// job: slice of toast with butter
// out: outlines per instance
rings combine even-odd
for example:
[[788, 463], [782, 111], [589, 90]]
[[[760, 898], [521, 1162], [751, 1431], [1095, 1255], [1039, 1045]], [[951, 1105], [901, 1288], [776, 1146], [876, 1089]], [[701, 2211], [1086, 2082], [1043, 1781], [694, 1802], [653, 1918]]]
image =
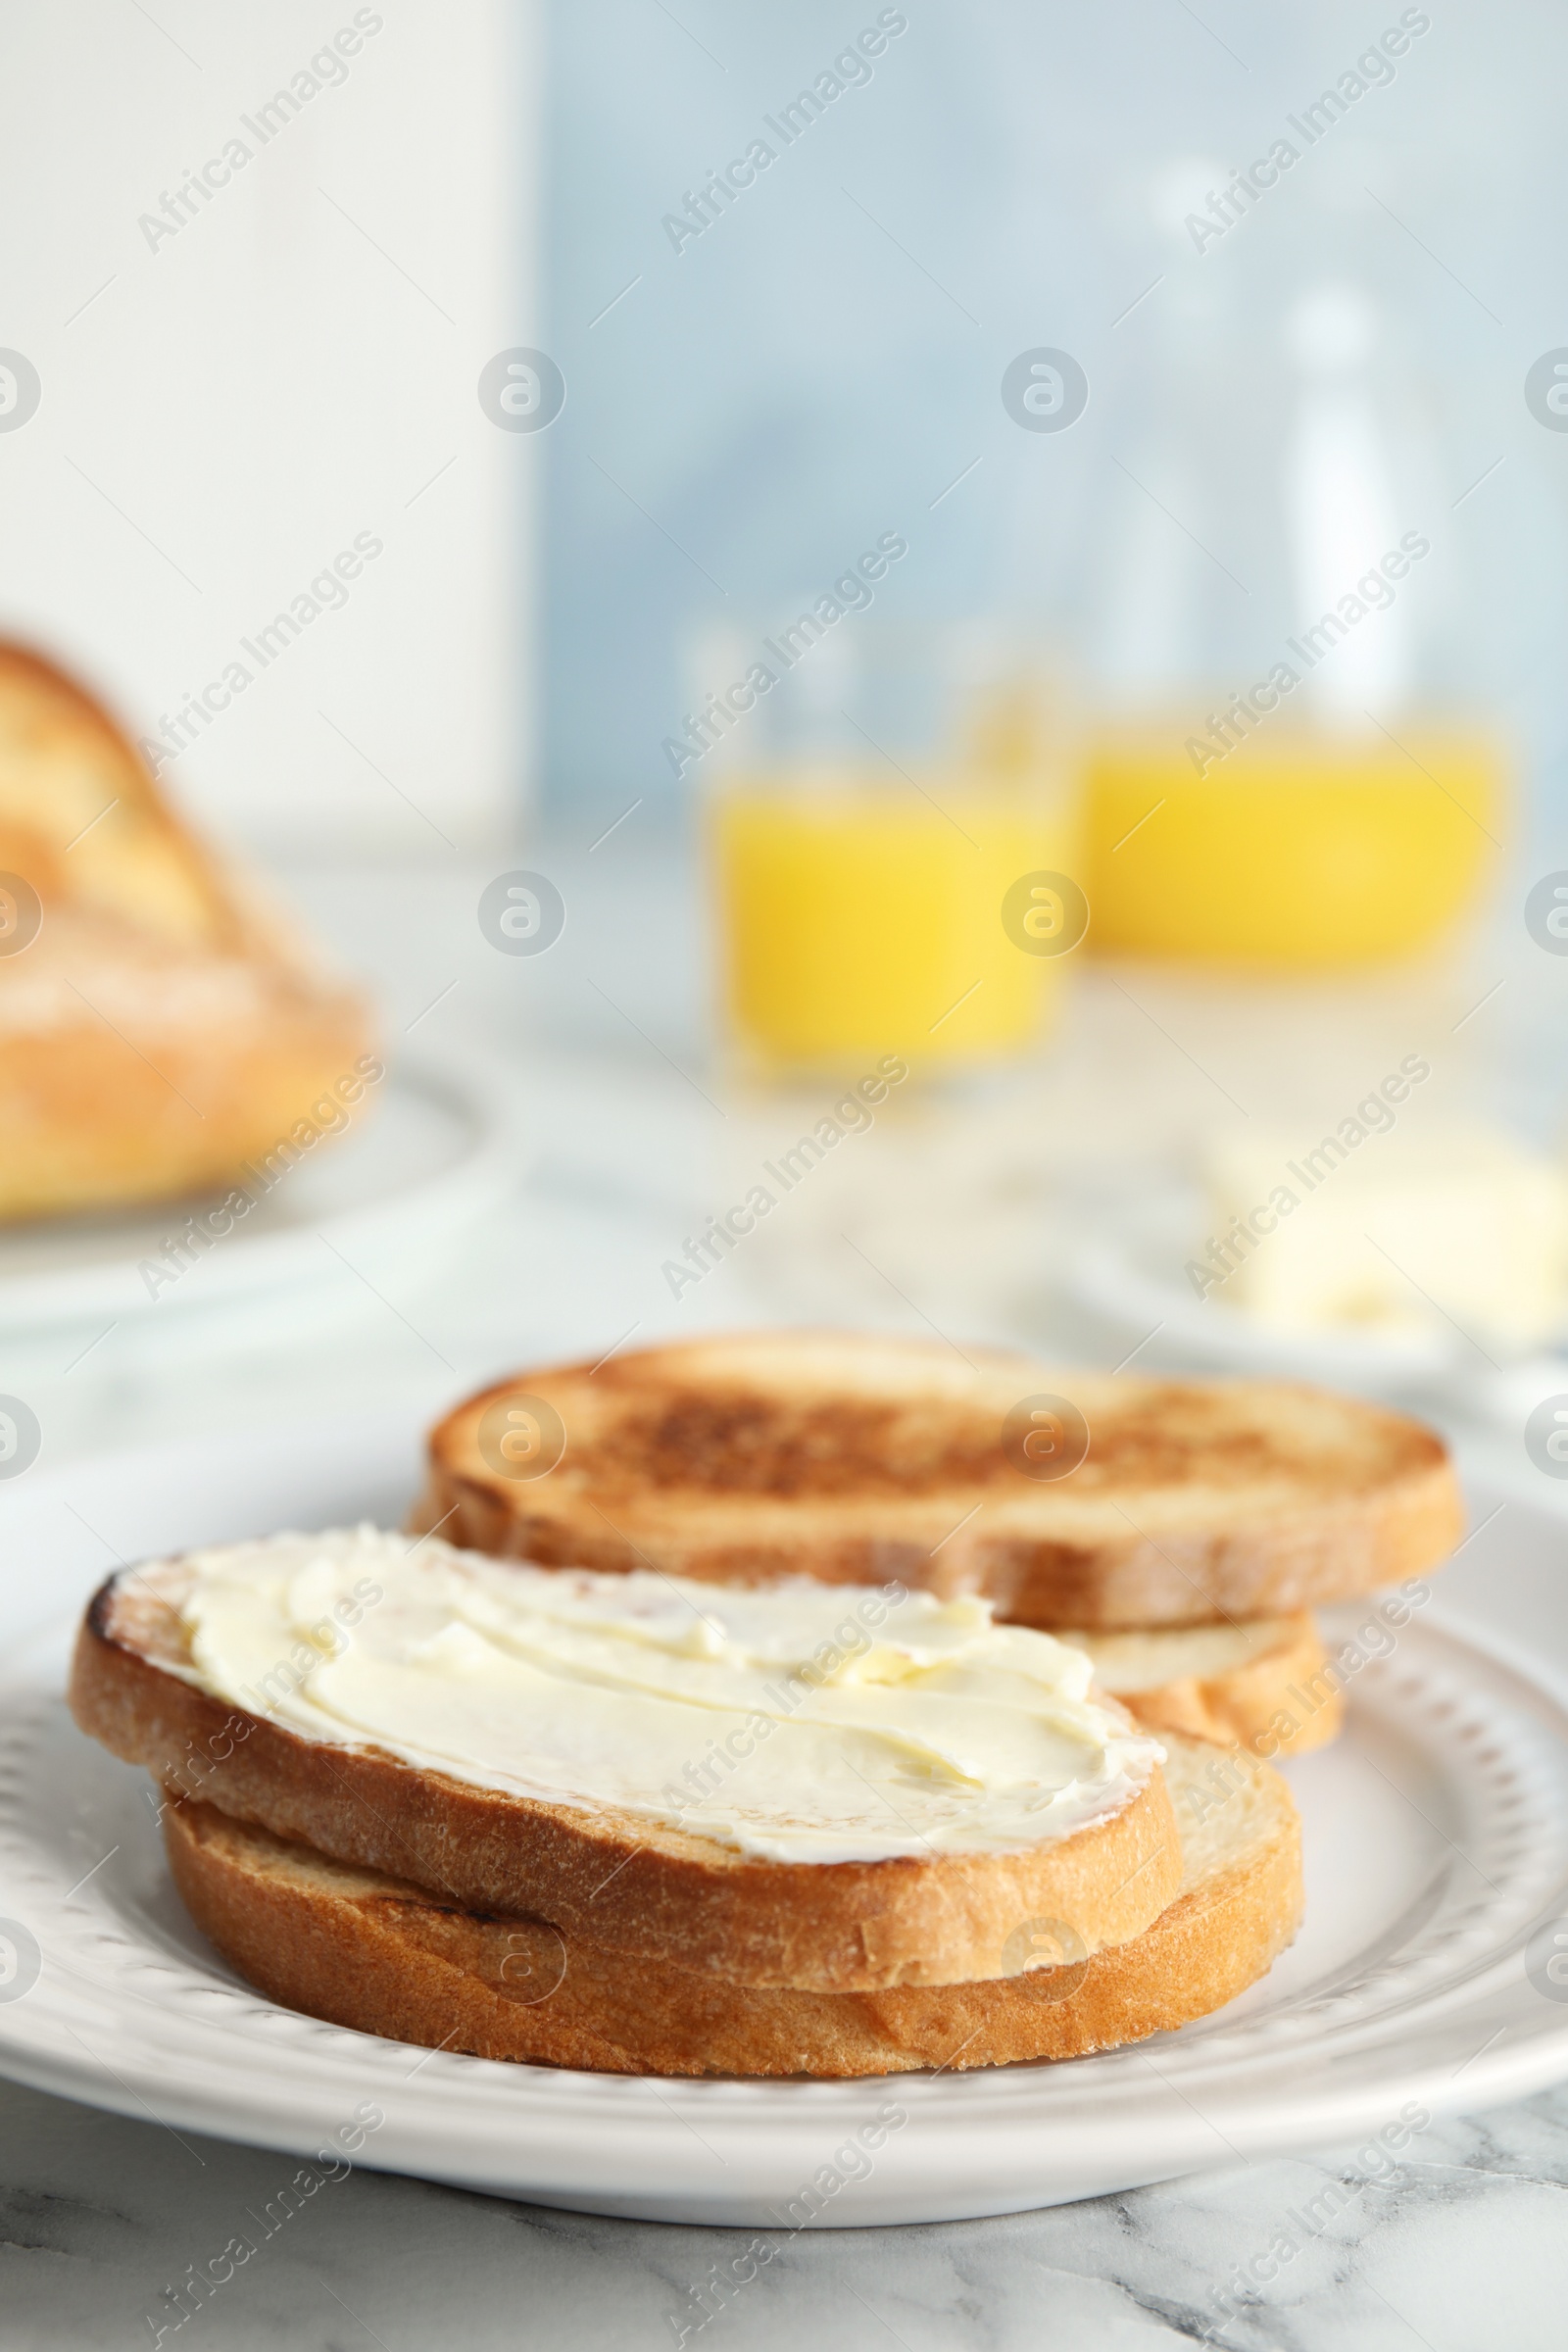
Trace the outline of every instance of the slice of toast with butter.
[[1087, 1953], [1141, 1933], [1174, 1896], [1182, 1865], [1155, 1741], [1095, 1694], [1083, 1655], [1021, 1629], [994, 1627], [985, 1604], [799, 1585], [778, 1595], [525, 1569], [369, 1531], [244, 1544], [120, 1574], [99, 1592], [77, 1642], [71, 1698], [79, 1725], [165, 1783], [341, 1860], [409, 1878], [476, 1912], [531, 1913], [637, 1958], [721, 1972], [732, 1982], [846, 1991], [1006, 1973], [1002, 1955], [1020, 1919], [1070, 1918]]

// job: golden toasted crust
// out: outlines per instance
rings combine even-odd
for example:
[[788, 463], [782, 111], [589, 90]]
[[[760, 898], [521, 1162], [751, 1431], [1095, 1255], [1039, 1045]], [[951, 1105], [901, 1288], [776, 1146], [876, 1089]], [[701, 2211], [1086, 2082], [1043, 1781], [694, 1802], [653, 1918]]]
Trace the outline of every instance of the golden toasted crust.
[[[1148, 1627], [1284, 1614], [1428, 1570], [1450, 1549], [1463, 1520], [1456, 1479], [1443, 1439], [1406, 1415], [1293, 1383], [1166, 1381], [1053, 1370], [1024, 1357], [975, 1349], [972, 1363], [939, 1345], [842, 1332], [734, 1334], [514, 1376], [457, 1406], [431, 1433], [428, 1485], [416, 1520], [466, 1547], [547, 1563], [625, 1570], [641, 1563], [713, 1582], [763, 1582], [801, 1572], [831, 1582], [904, 1582], [991, 1596], [1004, 1618], [1044, 1628]], [[1088, 1427], [1088, 1455], [1064, 1477], [1037, 1477], [1020, 1464], [1029, 1427], [1007, 1417], [1042, 1396], [1065, 1397]], [[514, 1475], [497, 1444], [516, 1398], [540, 1398], [560, 1418], [565, 1451], [543, 1476]]]
[[1090, 1951], [1137, 1936], [1170, 1901], [1181, 1877], [1180, 1841], [1160, 1773], [1115, 1815], [1065, 1839], [1024, 1850], [812, 1866], [753, 1860], [711, 1840], [612, 1811], [533, 1802], [418, 1770], [381, 1753], [315, 1743], [216, 1700], [165, 1669], [183, 1656], [183, 1634], [169, 1604], [134, 1572], [112, 1578], [95, 1598], [77, 1640], [70, 1700], [78, 1725], [122, 1757], [227, 1813], [349, 1862], [407, 1877], [467, 1910], [535, 1914], [620, 1952], [743, 1984], [841, 1991], [955, 1982], [1025, 1965], [1003, 1948], [1021, 1918], [1070, 1918]]
[[[1173, 1733], [1227, 1746], [1239, 1743], [1249, 1754], [1270, 1757], [1303, 1754], [1334, 1740], [1344, 1719], [1343, 1678], [1335, 1675], [1310, 1613], [1300, 1612], [1254, 1628], [1172, 1629], [1135, 1637], [1063, 1634], [1091, 1653], [1100, 1685], [1118, 1698], [1138, 1721], [1158, 1734]], [[1226, 1637], [1232, 1632], [1258, 1637], [1251, 1654], [1214, 1672], [1184, 1657], [1213, 1632]], [[1132, 1688], [1117, 1657], [1122, 1642], [1136, 1641], [1146, 1676], [1157, 1665], [1160, 1679]]]
[[[195, 1802], [174, 1803], [165, 1820], [174, 1882], [200, 1927], [240, 1973], [276, 2000], [320, 2018], [398, 2040], [509, 2059], [617, 2073], [858, 2076], [1075, 2056], [1175, 2028], [1221, 2006], [1263, 1974], [1298, 1928], [1301, 1904], [1298, 1825], [1285, 1785], [1267, 1766], [1234, 1766], [1231, 1796], [1191, 1844], [1183, 1890], [1138, 1938], [1070, 1965], [992, 1981], [850, 1993], [753, 1988], [664, 1962], [627, 1963], [618, 1945], [566, 1936], [537, 1918], [476, 1918], [408, 1882], [351, 1869]], [[1173, 1742], [1173, 1783], [1196, 1780], [1204, 1751]]]
[[338, 1081], [352, 1079], [372, 1039], [360, 997], [322, 975], [272, 915], [255, 905], [168, 806], [123, 732], [82, 689], [39, 656], [0, 643], [0, 869], [35, 892], [43, 919], [34, 936], [0, 958], [0, 1219], [155, 1200], [225, 1183], [308, 1123], [312, 1137], [343, 1124], [341, 1101], [310, 1116]]

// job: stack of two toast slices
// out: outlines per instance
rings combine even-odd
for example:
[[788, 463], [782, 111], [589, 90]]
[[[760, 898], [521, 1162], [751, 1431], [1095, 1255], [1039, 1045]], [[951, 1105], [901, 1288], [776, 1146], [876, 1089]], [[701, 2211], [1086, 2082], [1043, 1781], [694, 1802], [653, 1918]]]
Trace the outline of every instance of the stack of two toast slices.
[[747, 1594], [652, 1575], [532, 1570], [368, 1529], [235, 1546], [116, 1576], [81, 1630], [71, 1695], [81, 1727], [159, 1778], [172, 1873], [195, 1920], [244, 1976], [289, 2007], [406, 2041], [600, 2071], [846, 2076], [1074, 2055], [1187, 2022], [1251, 1983], [1294, 1932], [1300, 1906], [1297, 1823], [1280, 1776], [1252, 1763], [1187, 1836], [1176, 1817], [1213, 1751], [1177, 1737], [1161, 1746], [1089, 1692], [1087, 1661], [1039, 1635], [994, 1626], [987, 1606], [871, 1588], [802, 1586]]
[[[1297, 1929], [1301, 1903], [1298, 1826], [1284, 1779], [1252, 1753], [1145, 1722], [1091, 1677], [1092, 1627], [1187, 1643], [1245, 1594], [1278, 1611], [1430, 1567], [1451, 1540], [1456, 1503], [1442, 1445], [1408, 1421], [1304, 1393], [1077, 1387], [1102, 1445], [1102, 1486], [1042, 1527], [1039, 1490], [1000, 1452], [998, 1402], [1048, 1388], [1040, 1368], [993, 1358], [955, 1385], [922, 1350], [788, 1334], [532, 1376], [465, 1405], [435, 1432], [425, 1521], [466, 1544], [359, 1533], [281, 1539], [122, 1573], [99, 1593], [79, 1641], [72, 1696], [81, 1726], [159, 1778], [172, 1874], [197, 1921], [239, 1971], [278, 2000], [323, 2018], [413, 2042], [608, 2072], [852, 2076], [1080, 2055], [1180, 2025], [1224, 2003], [1262, 1974]], [[1071, 1605], [1076, 1642], [1004, 1620], [1052, 1592]], [[1106, 1517], [1138, 1463], [1140, 1535], [1113, 1541]], [[1200, 1576], [1208, 1616], [1178, 1598]]]

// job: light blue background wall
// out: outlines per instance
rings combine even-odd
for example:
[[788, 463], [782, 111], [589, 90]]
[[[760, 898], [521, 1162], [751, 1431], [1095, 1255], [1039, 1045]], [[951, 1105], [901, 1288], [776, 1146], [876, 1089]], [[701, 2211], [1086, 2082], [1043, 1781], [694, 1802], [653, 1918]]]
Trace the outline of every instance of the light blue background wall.
[[[1523, 403], [1527, 367], [1568, 336], [1562, 93], [1568, 85], [1568, 16], [1544, 5], [1430, 7], [1431, 27], [1247, 219], [1198, 256], [1156, 220], [1155, 191], [1181, 164], [1245, 165], [1402, 14], [1392, 0], [1289, 11], [1232, 0], [1133, 0], [1086, 8], [997, 0], [973, 9], [909, 2], [907, 31], [710, 228], [674, 252], [661, 218], [762, 129], [880, 11], [870, 4], [746, 8], [694, 0], [558, 0], [550, 24], [544, 341], [567, 374], [567, 407], [542, 442], [546, 801], [585, 822], [635, 798], [673, 808], [681, 799], [660, 748], [688, 700], [681, 649], [713, 616], [783, 618], [884, 529], [905, 531], [911, 553], [881, 593], [886, 612], [1021, 617], [1097, 662], [1125, 580], [1130, 511], [1172, 430], [1168, 351], [1180, 303], [1208, 305], [1210, 356], [1189, 400], [1205, 452], [1189, 523], [1253, 596], [1212, 604], [1216, 674], [1274, 640], [1281, 318], [1296, 293], [1325, 278], [1351, 278], [1376, 296], [1385, 318], [1377, 381], [1405, 520], [1432, 532], [1436, 551], [1423, 639], [1429, 685], [1495, 703], [1522, 732], [1545, 808], [1565, 751], [1558, 678], [1567, 591], [1568, 437], [1542, 429]], [[1072, 351], [1092, 381], [1089, 411], [1069, 432], [1026, 434], [1004, 412], [999, 379], [1017, 351], [1046, 343]]]

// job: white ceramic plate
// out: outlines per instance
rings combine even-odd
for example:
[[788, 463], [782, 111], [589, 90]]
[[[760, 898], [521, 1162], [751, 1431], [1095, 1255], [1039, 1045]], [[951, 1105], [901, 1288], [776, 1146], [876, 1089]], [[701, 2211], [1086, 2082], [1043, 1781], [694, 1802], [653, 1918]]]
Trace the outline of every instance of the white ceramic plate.
[[417, 1247], [461, 1226], [498, 1196], [515, 1159], [505, 1122], [495, 1108], [504, 1088], [499, 1073], [407, 1063], [391, 1070], [365, 1124], [297, 1164], [229, 1233], [187, 1264], [174, 1281], [150, 1287], [140, 1268], [182, 1232], [188, 1215], [213, 1205], [227, 1193], [137, 1210], [0, 1229], [0, 1331], [15, 1331], [211, 1304], [245, 1294], [321, 1279], [331, 1264], [321, 1237], [348, 1250]]
[[[1401, 1632], [1395, 1654], [1357, 1675], [1346, 1740], [1291, 1769], [1305, 1820], [1309, 1921], [1266, 1981], [1218, 2016], [1138, 2047], [1077, 2062], [848, 2083], [636, 2081], [495, 2064], [370, 2038], [276, 2008], [240, 1982], [204, 1943], [171, 1891], [141, 1777], [74, 1733], [59, 1699], [71, 1610], [112, 1559], [266, 1528], [401, 1511], [411, 1485], [421, 1400], [405, 1413], [97, 1462], [0, 1494], [0, 1611], [36, 1615], [53, 1582], [57, 1626], [14, 1651], [13, 1686], [0, 1700], [0, 1902], [24, 1964], [0, 2009], [0, 2069], [35, 2085], [167, 2124], [314, 2156], [368, 2106], [383, 2118], [355, 2160], [561, 2207], [788, 2231], [820, 2199], [814, 2224], [844, 2226], [940, 2220], [1025, 2209], [1256, 2156], [1372, 2135], [1413, 2101], [1433, 2114], [1526, 2095], [1568, 2072], [1568, 2005], [1544, 1976], [1543, 1940], [1568, 1912], [1568, 1710], [1561, 1692], [1427, 1607]], [[1568, 1563], [1568, 1526], [1514, 1503], [1496, 1559], [1552, 1582]], [[851, 2152], [860, 2128], [881, 2126], [874, 2153]]]

